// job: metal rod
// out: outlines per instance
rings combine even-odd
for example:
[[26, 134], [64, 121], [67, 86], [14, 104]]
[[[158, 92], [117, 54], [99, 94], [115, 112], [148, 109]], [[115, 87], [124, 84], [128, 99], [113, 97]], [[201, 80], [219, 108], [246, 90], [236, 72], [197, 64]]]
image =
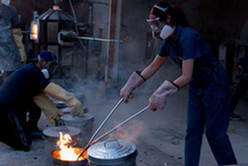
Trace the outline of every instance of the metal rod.
[[115, 111], [121, 103], [123, 100], [122, 98], [121, 98], [112, 110], [105, 119], [94, 133], [93, 135], [86, 146], [83, 148], [83, 150], [78, 157], [78, 159], [80, 158], [83, 153], [87, 150], [90, 144], [91, 144], [95, 137], [98, 133], [102, 127], [103, 127], [106, 122], [111, 116]]
[[134, 118], [139, 115], [145, 111], [150, 107], [148, 106], [147, 106], [141, 110], [128, 118], [128, 119], [125, 120], [113, 128], [102, 135], [94, 140], [93, 142], [96, 142], [102, 138], [115, 130], [119, 127], [123, 125]]
[[90, 37], [77, 36], [76, 38], [78, 39], [89, 40], [101, 41], [108, 42], [124, 42], [121, 40], [107, 39], [100, 38]]

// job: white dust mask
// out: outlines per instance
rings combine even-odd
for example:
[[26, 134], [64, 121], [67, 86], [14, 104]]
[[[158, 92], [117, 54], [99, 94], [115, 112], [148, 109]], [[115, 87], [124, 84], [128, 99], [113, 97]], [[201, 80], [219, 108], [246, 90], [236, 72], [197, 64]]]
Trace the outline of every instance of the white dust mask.
[[174, 31], [174, 30], [171, 26], [167, 25], [164, 25], [161, 31], [159, 36], [163, 39], [165, 39], [169, 37]]
[[45, 69], [41, 69], [41, 71], [46, 79], [49, 79], [50, 75], [48, 69], [44, 68]]

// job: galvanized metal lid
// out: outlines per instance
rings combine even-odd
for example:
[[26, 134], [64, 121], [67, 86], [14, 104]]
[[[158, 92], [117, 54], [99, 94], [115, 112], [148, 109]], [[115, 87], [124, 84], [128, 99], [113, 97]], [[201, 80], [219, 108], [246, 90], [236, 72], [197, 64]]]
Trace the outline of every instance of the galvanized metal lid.
[[82, 116], [76, 116], [69, 114], [64, 114], [62, 117], [61, 115], [61, 120], [68, 122], [78, 122], [87, 121], [93, 119], [93, 116], [92, 115], [88, 113], [84, 113], [84, 116], [80, 117]]
[[112, 163], [119, 164], [125, 162], [129, 160], [132, 160], [132, 162], [135, 162], [135, 160], [137, 153], [136, 147], [133, 143], [122, 140], [107, 140], [109, 141], [104, 141], [96, 143], [89, 147], [88, 151], [88, 160], [93, 163], [99, 163], [97, 164], [103, 163], [107, 164], [108, 163]]
[[[65, 107], [61, 106], [60, 111], [64, 113], [65, 114], [66, 114], [70, 113], [71, 109], [70, 107]], [[58, 107], [58, 106], [57, 105], [57, 107]]]
[[76, 136], [80, 134], [80, 129], [75, 127], [59, 126], [57, 127], [52, 127], [48, 128], [43, 131], [43, 134], [47, 137], [59, 138], [60, 137], [59, 132], [62, 132], [63, 134], [67, 133], [71, 136], [74, 137], [72, 136]]

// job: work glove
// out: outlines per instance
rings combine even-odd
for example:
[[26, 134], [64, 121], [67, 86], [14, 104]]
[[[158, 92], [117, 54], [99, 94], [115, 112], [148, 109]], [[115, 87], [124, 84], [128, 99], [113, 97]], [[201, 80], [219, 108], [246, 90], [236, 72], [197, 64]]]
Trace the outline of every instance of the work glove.
[[146, 81], [144, 77], [141, 76], [140, 72], [136, 71], [137, 72], [133, 72], [131, 76], [129, 78], [125, 85], [121, 90], [120, 92], [120, 96], [122, 97], [124, 102], [126, 103], [128, 102], [128, 98], [132, 98], [130, 96], [132, 92], [132, 91], [139, 87]]
[[161, 109], [163, 109], [165, 104], [166, 104], [166, 98], [171, 95], [178, 91], [179, 89], [175, 84], [167, 80], [165, 80], [161, 86], [155, 91], [149, 99], [148, 101], [149, 109], [155, 111], [157, 109], [163, 110]]
[[27, 58], [24, 45], [22, 41], [23, 36], [20, 28], [14, 28], [12, 31], [13, 36], [16, 44], [18, 48], [21, 59], [22, 64], [25, 65], [27, 60]]
[[65, 102], [67, 106], [71, 108], [70, 114], [74, 115], [78, 115], [83, 116], [84, 113], [82, 104], [81, 103], [77, 98], [73, 96], [68, 92], [60, 86], [56, 84], [51, 82], [47, 86], [44, 90], [45, 93], [54, 98], [58, 100], [61, 100]]
[[38, 106], [45, 115], [50, 123], [54, 123], [55, 121], [60, 119], [60, 116], [64, 115], [63, 114], [63, 112], [61, 112], [49, 98], [43, 93], [39, 95], [38, 95], [33, 98], [33, 102]]

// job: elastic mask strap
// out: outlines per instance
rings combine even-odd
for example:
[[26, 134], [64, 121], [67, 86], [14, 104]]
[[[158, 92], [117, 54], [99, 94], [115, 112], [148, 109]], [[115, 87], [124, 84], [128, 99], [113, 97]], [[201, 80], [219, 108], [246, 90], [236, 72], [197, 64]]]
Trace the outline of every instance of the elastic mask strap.
[[56, 64], [58, 63], [54, 62], [49, 61], [49, 63], [48, 61], [44, 67], [45, 68], [47, 68], [49, 65], [54, 63], [54, 65], [58, 65]]

